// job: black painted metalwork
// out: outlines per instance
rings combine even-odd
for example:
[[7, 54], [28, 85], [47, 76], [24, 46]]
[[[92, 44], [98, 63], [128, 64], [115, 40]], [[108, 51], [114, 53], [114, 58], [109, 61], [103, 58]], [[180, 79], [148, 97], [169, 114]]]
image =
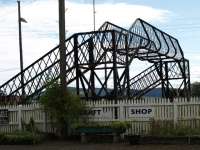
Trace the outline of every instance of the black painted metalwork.
[[[154, 88], [161, 86], [162, 90], [162, 96], [165, 97], [172, 98], [182, 91], [183, 95], [189, 99], [190, 93], [190, 82], [189, 61], [184, 58], [183, 52], [179, 44], [177, 39], [158, 29], [146, 22], [140, 19], [137, 19], [129, 30], [120, 27], [111, 23], [106, 22], [100, 27], [98, 31], [79, 33], [73, 35], [66, 40], [66, 47], [65, 51], [66, 57], [66, 86], [70, 87], [70, 86], [74, 87], [77, 94], [86, 99], [110, 98], [111, 99], [128, 98], [132, 97], [136, 98], [140, 98]], [[52, 80], [60, 82], [60, 55], [59, 45], [53, 49], [18, 74], [2, 85], [0, 87], [0, 91], [4, 91], [4, 96], [1, 96], [1, 101], [7, 102], [19, 102], [22, 95], [21, 91], [22, 87], [20, 80], [21, 74], [22, 72], [24, 76], [24, 87], [26, 95], [26, 102], [39, 99], [38, 98]], [[151, 66], [134, 77], [130, 75], [130, 65], [135, 58], [153, 64]], [[177, 80], [176, 86], [173, 85], [173, 80]]]

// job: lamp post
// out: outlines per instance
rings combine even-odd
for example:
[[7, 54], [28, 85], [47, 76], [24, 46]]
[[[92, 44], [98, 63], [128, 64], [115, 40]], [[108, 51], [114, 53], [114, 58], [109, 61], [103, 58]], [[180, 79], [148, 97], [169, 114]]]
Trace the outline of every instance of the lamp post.
[[27, 23], [27, 21], [23, 18], [21, 18], [21, 9], [20, 2], [19, 0], [17, 1], [18, 5], [18, 18], [19, 34], [19, 45], [20, 59], [20, 63], [21, 79], [22, 95], [21, 100], [22, 98], [22, 103], [25, 97], [24, 81], [23, 65], [23, 57], [22, 42], [22, 33], [21, 26], [21, 22]]

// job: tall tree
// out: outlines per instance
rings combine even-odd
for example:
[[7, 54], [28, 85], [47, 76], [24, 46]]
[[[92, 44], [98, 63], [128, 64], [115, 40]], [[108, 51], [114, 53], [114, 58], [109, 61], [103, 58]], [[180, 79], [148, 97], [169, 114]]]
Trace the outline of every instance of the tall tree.
[[191, 84], [191, 95], [194, 96], [200, 96], [200, 82], [195, 82]]

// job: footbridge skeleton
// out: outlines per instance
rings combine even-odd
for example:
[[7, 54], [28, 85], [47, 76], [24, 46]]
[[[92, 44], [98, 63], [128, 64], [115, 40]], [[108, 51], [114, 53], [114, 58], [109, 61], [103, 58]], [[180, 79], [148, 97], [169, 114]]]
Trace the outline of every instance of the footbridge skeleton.
[[[137, 19], [129, 29], [125, 29], [106, 21], [97, 31], [80, 33], [73, 34], [73, 35], [66, 39], [66, 83], [68, 87], [72, 86], [76, 88], [76, 93], [85, 99], [116, 98], [114, 99], [125, 98], [131, 98], [133, 97], [139, 99], [154, 88], [160, 86], [162, 90], [162, 96], [170, 98], [176, 96], [176, 92], [182, 92], [185, 97], [189, 98], [190, 94], [190, 80], [189, 61], [185, 58], [177, 39], [149, 24], [141, 19]], [[0, 101], [5, 103], [10, 102], [20, 102], [20, 98], [22, 94], [22, 88], [25, 92], [25, 102], [28, 102], [38, 98], [51, 81], [60, 81], [59, 77], [60, 73], [60, 66], [59, 45], [50, 51], [27, 67], [22, 71], [0, 86], [0, 90], [4, 93], [0, 98]], [[135, 76], [130, 75], [130, 66], [134, 59], [147, 62], [151, 64], [151, 66]], [[21, 85], [21, 77], [22, 73], [24, 78], [24, 86]], [[176, 86], [172, 85], [172, 80], [177, 80]]]

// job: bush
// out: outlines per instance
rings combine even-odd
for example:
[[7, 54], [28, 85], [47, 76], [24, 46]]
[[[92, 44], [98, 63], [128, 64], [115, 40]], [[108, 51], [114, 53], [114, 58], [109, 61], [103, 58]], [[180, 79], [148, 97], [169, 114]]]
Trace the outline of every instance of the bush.
[[116, 122], [112, 122], [110, 126], [112, 126], [110, 127], [117, 130], [121, 130], [124, 131], [132, 126], [131, 125], [130, 123], [125, 121], [126, 122], [118, 121], [114, 121]]
[[67, 90], [64, 94], [62, 91], [61, 86], [59, 83], [54, 83], [48, 86], [47, 89], [41, 97], [40, 100], [41, 104], [44, 106], [45, 111], [49, 113], [50, 116], [54, 122], [58, 132], [57, 133], [62, 137], [64, 137], [70, 135], [70, 127], [73, 123], [78, 121], [80, 119], [81, 113], [85, 110], [85, 106], [82, 104], [80, 99], [78, 96], [74, 95], [68, 91]]
[[196, 135], [200, 135], [200, 129], [198, 128], [193, 128], [182, 125], [180, 125], [180, 124], [175, 127], [174, 128], [173, 121], [153, 121], [152, 124], [151, 132], [150, 134], [154, 136], [165, 136], [163, 137], [172, 136], [187, 136]]
[[22, 129], [23, 131], [27, 131], [33, 133], [39, 133], [39, 131], [37, 127], [36, 126], [34, 119], [31, 117], [28, 123], [24, 123], [26, 122], [22, 121]]
[[20, 131], [8, 134], [1, 134], [0, 137], [0, 144], [4, 144], [5, 146], [5, 144], [14, 145], [24, 145], [33, 144], [37, 144], [43, 141], [44, 139], [42, 135], [37, 134], [33, 134], [30, 132], [18, 132]]

